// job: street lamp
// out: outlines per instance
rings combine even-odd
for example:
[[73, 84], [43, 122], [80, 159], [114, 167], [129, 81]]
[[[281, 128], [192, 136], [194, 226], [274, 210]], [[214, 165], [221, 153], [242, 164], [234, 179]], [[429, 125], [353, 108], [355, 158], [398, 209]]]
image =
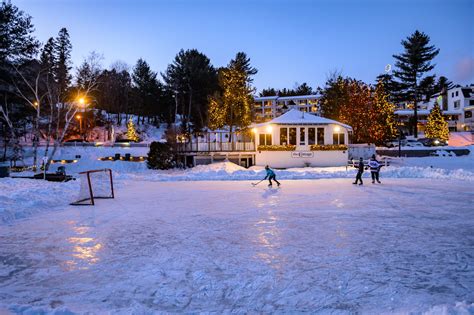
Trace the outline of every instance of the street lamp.
[[76, 119], [80, 120], [79, 121], [80, 127], [80, 133], [82, 137], [82, 116], [78, 114], [77, 116], [76, 114]]

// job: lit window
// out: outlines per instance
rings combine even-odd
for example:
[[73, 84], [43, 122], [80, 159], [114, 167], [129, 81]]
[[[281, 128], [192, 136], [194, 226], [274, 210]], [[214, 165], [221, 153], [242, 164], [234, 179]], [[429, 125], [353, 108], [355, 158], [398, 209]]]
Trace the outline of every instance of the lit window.
[[345, 144], [345, 140], [344, 133], [333, 133], [333, 144], [337, 145], [338, 144]]

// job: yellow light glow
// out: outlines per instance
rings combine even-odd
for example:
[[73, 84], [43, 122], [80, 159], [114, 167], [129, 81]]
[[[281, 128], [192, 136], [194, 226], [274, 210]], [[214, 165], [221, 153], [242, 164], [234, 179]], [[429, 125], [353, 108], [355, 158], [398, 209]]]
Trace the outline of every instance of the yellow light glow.
[[81, 119], [81, 116], [80, 115], [76, 115], [76, 119]]
[[339, 126], [335, 126], [334, 129], [335, 132], [339, 132], [340, 131], [340, 127]]
[[36, 101], [34, 102], [34, 106], [38, 106], [39, 103]]
[[252, 128], [252, 132], [256, 134], [257, 132], [257, 128]]
[[84, 105], [85, 103], [85, 99], [82, 97], [78, 99], [79, 104]]
[[273, 129], [272, 126], [271, 127], [270, 125], [266, 127], [266, 131], [269, 133], [271, 133]]

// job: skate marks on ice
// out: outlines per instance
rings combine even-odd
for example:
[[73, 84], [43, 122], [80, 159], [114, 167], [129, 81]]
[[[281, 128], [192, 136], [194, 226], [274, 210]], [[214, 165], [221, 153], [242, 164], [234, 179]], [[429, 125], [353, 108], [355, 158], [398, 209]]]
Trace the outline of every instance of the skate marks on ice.
[[[15, 305], [48, 309], [56, 307], [82, 312], [120, 311], [125, 313], [168, 312], [330, 312], [343, 313], [366, 312], [422, 312], [441, 304], [453, 305], [459, 301], [473, 301], [474, 269], [470, 262], [474, 256], [472, 229], [474, 221], [470, 200], [471, 194], [465, 190], [465, 183], [449, 182], [449, 189], [428, 180], [386, 180], [383, 186], [354, 187], [346, 180], [321, 180], [317, 181], [285, 181], [283, 189], [252, 189], [248, 182], [202, 182], [197, 188], [195, 183], [147, 183], [146, 190], [141, 183], [132, 183], [120, 192], [112, 208], [101, 202], [93, 212], [79, 212], [77, 208], [65, 210], [53, 216], [40, 216], [0, 229], [0, 257], [19, 257], [8, 262], [16, 271], [0, 284], [0, 308]], [[68, 269], [65, 261], [74, 261]]]

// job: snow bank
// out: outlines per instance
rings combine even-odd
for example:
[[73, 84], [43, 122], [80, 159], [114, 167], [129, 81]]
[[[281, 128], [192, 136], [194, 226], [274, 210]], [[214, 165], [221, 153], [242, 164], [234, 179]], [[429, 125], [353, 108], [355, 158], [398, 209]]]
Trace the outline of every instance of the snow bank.
[[[202, 165], [186, 170], [150, 171], [141, 173], [120, 173], [116, 174], [117, 178], [122, 179], [130, 179], [152, 181], [196, 181], [219, 180], [259, 180], [264, 178], [266, 174], [265, 170], [261, 167], [254, 167], [246, 169], [230, 162], [220, 162], [209, 165]], [[422, 178], [445, 179], [452, 179], [470, 181], [474, 181], [474, 171], [462, 169], [447, 169], [428, 166], [423, 167], [419, 166], [388, 166], [381, 169], [381, 178]], [[294, 180], [301, 179], [349, 178], [354, 178], [357, 171], [354, 167], [328, 167], [326, 168], [293, 168], [282, 170], [275, 170], [278, 179]], [[370, 177], [370, 172], [368, 171], [363, 174], [364, 179]]]
[[57, 208], [68, 204], [76, 198], [79, 192], [79, 181], [72, 181], [65, 183], [50, 182], [41, 180], [27, 179], [1, 178], [0, 181], [0, 190], [3, 194], [0, 194], [0, 223], [5, 223], [13, 220], [27, 217], [34, 213]]

